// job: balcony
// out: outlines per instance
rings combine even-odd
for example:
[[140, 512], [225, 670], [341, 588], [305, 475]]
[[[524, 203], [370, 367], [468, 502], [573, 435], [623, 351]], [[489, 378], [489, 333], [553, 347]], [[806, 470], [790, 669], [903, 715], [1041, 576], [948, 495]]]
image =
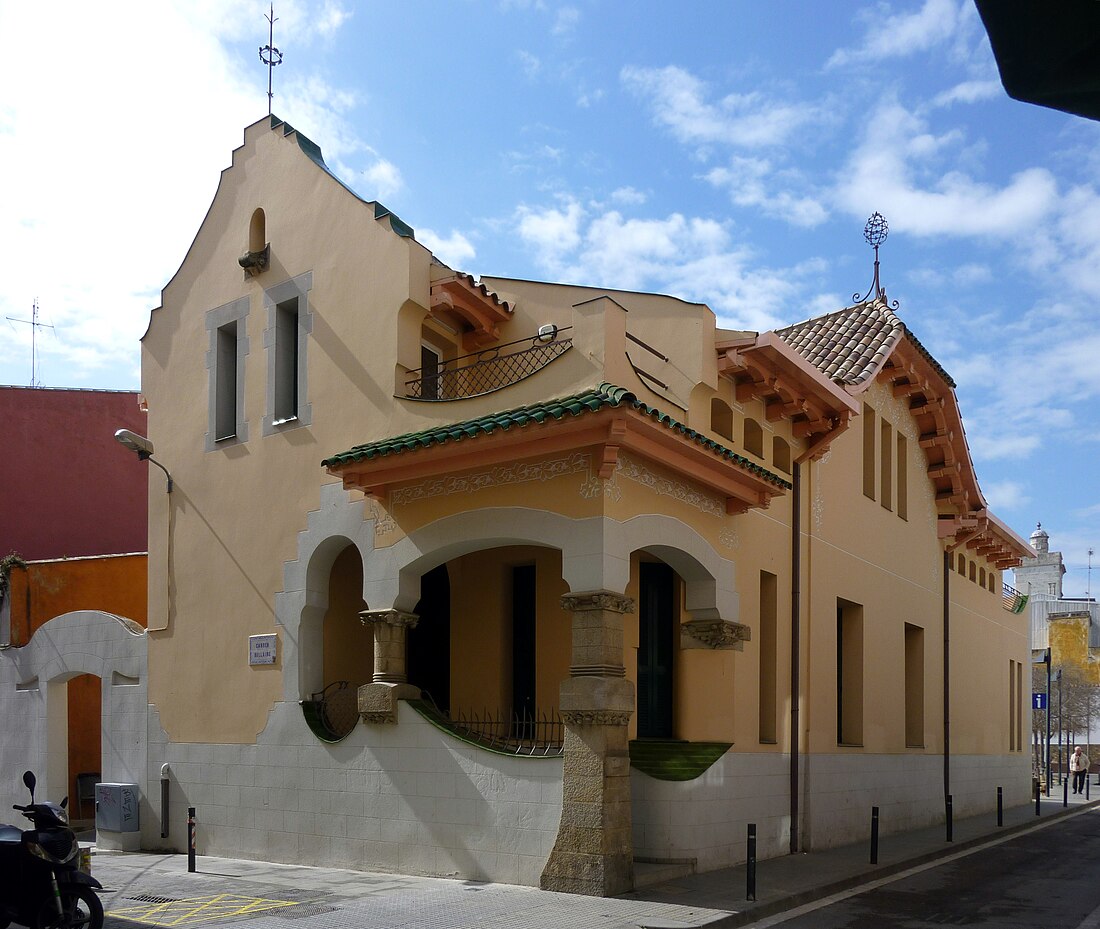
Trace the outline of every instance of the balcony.
[[539, 334], [451, 359], [434, 366], [410, 371], [405, 382], [405, 398], [436, 402], [479, 397], [510, 386], [540, 371], [572, 347], [572, 339], [561, 335], [572, 328], [543, 327]]
[[1002, 603], [1004, 608], [1012, 613], [1017, 614], [1022, 612], [1028, 601], [1028, 595], [1021, 593], [1006, 583], [1003, 583], [1003, 596]]

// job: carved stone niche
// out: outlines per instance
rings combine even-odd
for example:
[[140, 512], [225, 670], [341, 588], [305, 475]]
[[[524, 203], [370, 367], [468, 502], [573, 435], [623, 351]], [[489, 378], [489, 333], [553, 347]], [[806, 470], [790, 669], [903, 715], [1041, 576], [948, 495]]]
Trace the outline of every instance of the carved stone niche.
[[721, 619], [693, 619], [681, 625], [681, 649], [699, 649], [704, 648], [743, 651], [744, 642], [751, 639], [751, 628], [743, 624]]

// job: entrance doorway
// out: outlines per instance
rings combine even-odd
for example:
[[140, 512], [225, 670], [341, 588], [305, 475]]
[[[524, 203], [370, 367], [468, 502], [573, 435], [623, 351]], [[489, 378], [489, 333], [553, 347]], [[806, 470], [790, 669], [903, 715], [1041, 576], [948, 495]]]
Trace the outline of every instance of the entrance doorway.
[[450, 584], [447, 566], [443, 564], [425, 574], [421, 580], [421, 598], [413, 611], [419, 616], [418, 624], [407, 632], [407, 672], [408, 682], [426, 692], [445, 715], [450, 711]]
[[639, 566], [639, 639], [638, 662], [638, 738], [671, 738], [673, 734], [673, 674], [675, 651], [675, 638], [676, 576], [670, 567], [662, 563], [642, 562]]

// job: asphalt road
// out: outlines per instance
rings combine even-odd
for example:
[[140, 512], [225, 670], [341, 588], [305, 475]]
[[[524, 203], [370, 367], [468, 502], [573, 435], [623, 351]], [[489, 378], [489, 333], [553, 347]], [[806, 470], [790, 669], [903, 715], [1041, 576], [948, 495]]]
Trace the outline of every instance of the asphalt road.
[[991, 929], [1100, 929], [1100, 810], [1075, 817], [1057, 829], [1041, 829], [969, 855], [965, 855], [862, 891], [858, 890], [755, 924], [761, 927], [782, 925], [786, 929], [915, 929], [949, 926], [984, 927]]

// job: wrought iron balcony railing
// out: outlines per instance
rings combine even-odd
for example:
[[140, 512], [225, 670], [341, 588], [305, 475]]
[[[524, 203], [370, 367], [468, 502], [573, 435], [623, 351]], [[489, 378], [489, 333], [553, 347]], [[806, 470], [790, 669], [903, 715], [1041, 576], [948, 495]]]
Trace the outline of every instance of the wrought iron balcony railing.
[[533, 757], [555, 757], [563, 754], [564, 738], [563, 721], [556, 710], [517, 713], [486, 710], [480, 712], [463, 710], [456, 713], [445, 713], [438, 708], [428, 693], [424, 691], [423, 698], [415, 703], [420, 712], [431, 718], [438, 726], [466, 741], [500, 753]]
[[340, 741], [352, 731], [359, 719], [358, 708], [358, 686], [347, 681], [338, 681], [326, 686], [322, 691], [312, 694], [311, 700], [301, 702], [307, 722], [316, 735], [326, 741]]
[[410, 399], [442, 401], [472, 398], [510, 386], [536, 373], [570, 349], [572, 345], [571, 337], [562, 338], [562, 333], [572, 328], [560, 329], [554, 327], [551, 334], [538, 335], [491, 347], [482, 351], [447, 360], [430, 369], [426, 367], [409, 372], [405, 385], [405, 396]]
[[1029, 599], [1028, 595], [1021, 593], [1006, 583], [1003, 583], [1003, 599], [1002, 601], [1004, 609], [1015, 614], [1022, 612]]

